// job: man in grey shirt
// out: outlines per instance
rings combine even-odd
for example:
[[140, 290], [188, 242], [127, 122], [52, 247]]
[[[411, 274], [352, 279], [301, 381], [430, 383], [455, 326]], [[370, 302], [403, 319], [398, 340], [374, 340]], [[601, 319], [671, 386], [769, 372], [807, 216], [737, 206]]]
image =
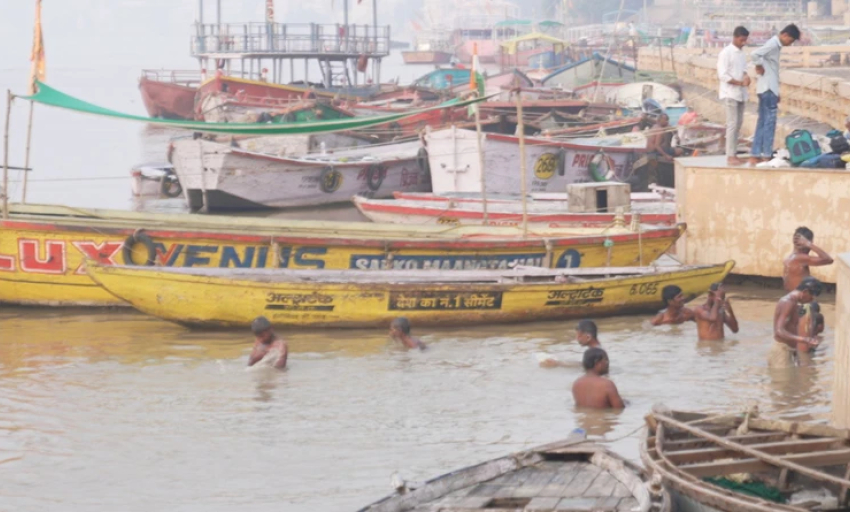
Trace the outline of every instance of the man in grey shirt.
[[792, 44], [800, 38], [800, 30], [796, 25], [790, 24], [783, 29], [778, 36], [774, 36], [761, 47], [751, 53], [751, 58], [754, 64], [758, 78], [756, 90], [759, 98], [758, 119], [751, 152], [750, 164], [754, 165], [760, 161], [769, 161], [772, 157], [778, 107], [780, 99], [779, 64], [781, 48]]

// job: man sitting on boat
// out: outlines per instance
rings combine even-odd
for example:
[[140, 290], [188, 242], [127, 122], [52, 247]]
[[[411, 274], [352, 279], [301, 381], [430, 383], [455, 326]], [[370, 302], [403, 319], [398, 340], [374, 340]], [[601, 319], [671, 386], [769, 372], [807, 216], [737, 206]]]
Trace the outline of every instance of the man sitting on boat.
[[814, 334], [810, 333], [800, 335], [799, 329], [802, 306], [810, 304], [821, 292], [823, 287], [821, 282], [812, 277], [806, 277], [800, 283], [795, 290], [782, 297], [776, 307], [774, 317], [774, 336], [775, 342], [769, 356], [769, 366], [779, 368], [793, 366], [798, 362], [800, 353], [806, 354], [818, 346], [819, 340]]
[[728, 326], [733, 333], [737, 333], [739, 328], [737, 320], [729, 302], [726, 298], [725, 292], [722, 283], [715, 283], [711, 285], [706, 303], [694, 310], [694, 316], [698, 331], [698, 336], [700, 341], [712, 341], [724, 339], [725, 335], [724, 325]]
[[602, 348], [594, 347], [585, 351], [582, 364], [587, 373], [574, 382], [572, 389], [573, 398], [577, 407], [604, 409], [624, 409], [625, 405], [619, 393], [615, 384], [604, 376], [608, 374], [609, 364], [607, 353]]
[[253, 349], [248, 362], [249, 367], [256, 365], [254, 364], [267, 365], [279, 369], [285, 369], [288, 357], [288, 348], [286, 342], [275, 334], [272, 329], [271, 323], [265, 317], [261, 316], [255, 319], [250, 326], [255, 336], [255, 341]]
[[686, 298], [681, 288], [675, 285], [668, 285], [662, 289], [662, 299], [667, 307], [659, 312], [652, 320], [652, 325], [657, 326], [667, 324], [676, 325], [695, 320], [694, 311], [684, 306]]
[[418, 348], [421, 350], [426, 350], [426, 345], [420, 339], [410, 335], [411, 329], [410, 321], [405, 317], [398, 317], [393, 320], [391, 324], [389, 333], [392, 340], [401, 343], [404, 347], [409, 349]]

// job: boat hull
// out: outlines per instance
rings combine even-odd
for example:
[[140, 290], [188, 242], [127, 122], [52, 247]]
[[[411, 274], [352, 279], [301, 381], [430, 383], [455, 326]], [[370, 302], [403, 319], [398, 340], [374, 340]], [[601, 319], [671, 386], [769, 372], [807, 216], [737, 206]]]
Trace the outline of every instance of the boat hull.
[[341, 151], [327, 157], [289, 158], [257, 153], [204, 140], [184, 140], [176, 143], [174, 157], [176, 172], [181, 184], [186, 191], [188, 204], [193, 211], [204, 208], [208, 211], [301, 207], [350, 202], [352, 196], [392, 197], [393, 191], [421, 192], [430, 190], [430, 179], [427, 168], [417, 162], [419, 142], [359, 150]]
[[451, 61], [452, 54], [448, 52], [436, 51], [402, 51], [402, 57], [405, 64], [447, 64]]
[[723, 280], [734, 264], [730, 262], [724, 265], [663, 272], [580, 283], [507, 283], [453, 282], [440, 283], [437, 276], [433, 281], [404, 282], [390, 277], [369, 282], [350, 281], [340, 273], [338, 282], [300, 281], [297, 273], [289, 272], [282, 282], [278, 282], [281, 272], [258, 271], [242, 274], [238, 272], [182, 272], [142, 267], [108, 266], [90, 266], [87, 270], [92, 279], [109, 292], [141, 311], [159, 318], [191, 326], [216, 327], [244, 327], [259, 315], [265, 315], [273, 324], [294, 327], [324, 327], [347, 328], [384, 327], [398, 316], [405, 316], [418, 326], [508, 323], [567, 319], [654, 312], [663, 307], [661, 292], [666, 285], [676, 284], [687, 295], [700, 295], [713, 283]]
[[[94, 284], [85, 274], [84, 260], [88, 257], [104, 264], [127, 264], [123, 248], [129, 237], [140, 230], [151, 240], [155, 265], [167, 267], [186, 267], [383, 270], [388, 268], [446, 270], [486, 268], [505, 269], [514, 264], [558, 268], [647, 265], [669, 249], [684, 231], [685, 225], [638, 234], [610, 229], [610, 236], [587, 236], [600, 230], [531, 230], [529, 238], [522, 238], [521, 231], [514, 228], [475, 227], [400, 227], [368, 223], [341, 223], [188, 215], [179, 215], [12, 205], [12, 218], [0, 222], [0, 303], [58, 306], [109, 306], [123, 303]], [[132, 262], [145, 263], [144, 244], [135, 244], [131, 256]], [[607, 239], [614, 245], [605, 247]]]
[[150, 117], [170, 119], [190, 120], [194, 118], [195, 96], [198, 88], [179, 84], [153, 80], [143, 77], [139, 80], [139, 87], [144, 105]]
[[[436, 201], [394, 200], [375, 200], [363, 197], [354, 197], [354, 204], [364, 216], [375, 222], [420, 225], [426, 224], [439, 225], [480, 225], [485, 224], [483, 203], [462, 202], [454, 204], [450, 201], [440, 203]], [[527, 225], [536, 227], [607, 226], [614, 222], [616, 215], [607, 213], [568, 213], [566, 202], [551, 201], [539, 202], [528, 201]], [[502, 226], [521, 226], [523, 217], [521, 201], [501, 201], [489, 205], [486, 224]], [[675, 204], [669, 203], [667, 209], [661, 205], [647, 205], [647, 212], [641, 212], [640, 221], [645, 224], [672, 225], [676, 223]], [[625, 213], [623, 222], [631, 222], [633, 216]]]

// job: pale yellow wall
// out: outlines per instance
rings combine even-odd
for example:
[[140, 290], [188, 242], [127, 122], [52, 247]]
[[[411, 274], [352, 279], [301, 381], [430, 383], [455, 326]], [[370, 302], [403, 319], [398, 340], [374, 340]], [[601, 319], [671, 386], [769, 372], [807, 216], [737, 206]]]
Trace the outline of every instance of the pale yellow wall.
[[[781, 278], [784, 257], [790, 253], [793, 231], [803, 224], [815, 232], [815, 243], [834, 256], [850, 250], [850, 170], [827, 170], [731, 168], [721, 167], [724, 157], [677, 159], [676, 182], [678, 210], [681, 220], [687, 222], [688, 229], [678, 251], [688, 264], [715, 264], [731, 259], [737, 261], [733, 273]], [[836, 264], [812, 269], [814, 276], [828, 283], [836, 283]], [[708, 164], [715, 167], [695, 167]]]
[[840, 255], [836, 262], [838, 277], [836, 296], [836, 317], [834, 363], [832, 422], [834, 426], [841, 428], [850, 428], [850, 333], [848, 329], [850, 325], [850, 253]]

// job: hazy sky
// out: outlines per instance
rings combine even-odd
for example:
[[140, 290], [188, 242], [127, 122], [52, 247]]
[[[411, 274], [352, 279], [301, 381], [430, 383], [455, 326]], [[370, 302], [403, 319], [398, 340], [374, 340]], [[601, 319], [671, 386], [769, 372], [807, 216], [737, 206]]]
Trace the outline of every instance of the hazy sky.
[[[197, 65], [189, 56], [189, 40], [198, 5], [198, 0], [43, 0], [42, 17], [48, 69], [67, 68], [86, 69], [98, 66], [125, 66], [137, 68], [193, 68]], [[0, 24], [0, 69], [27, 68], [32, 38], [35, 0], [5, 0]], [[342, 0], [326, 0], [295, 2], [288, 0], [275, 0], [276, 21], [336, 23], [342, 21]], [[264, 20], [265, 0], [221, 0], [223, 21], [239, 22]], [[406, 18], [406, 14], [418, 8], [419, 0], [379, 0], [379, 24], [392, 23], [392, 18]], [[367, 23], [371, 21], [371, 0], [364, 0], [361, 6], [350, 0], [350, 23]], [[408, 28], [397, 22], [393, 28], [395, 39], [409, 40]], [[205, 5], [205, 21], [213, 22], [215, 14], [215, 0], [206, 0]]]

